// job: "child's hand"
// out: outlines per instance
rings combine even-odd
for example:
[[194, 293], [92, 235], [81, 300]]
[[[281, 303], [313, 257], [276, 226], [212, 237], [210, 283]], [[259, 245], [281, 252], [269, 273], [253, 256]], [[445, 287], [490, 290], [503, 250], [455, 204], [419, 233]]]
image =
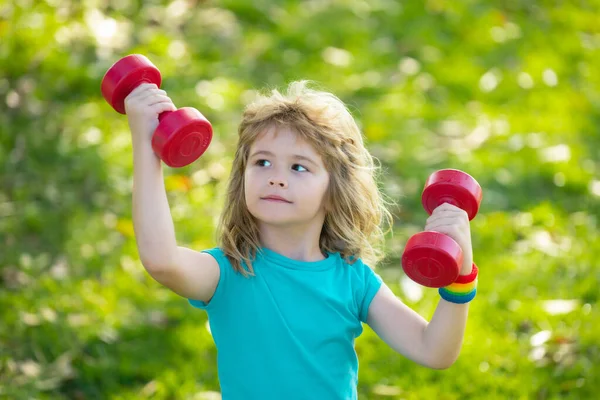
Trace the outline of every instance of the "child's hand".
[[457, 242], [463, 251], [463, 262], [460, 273], [462, 275], [467, 275], [471, 273], [473, 260], [469, 218], [467, 212], [455, 206], [448, 203], [444, 203], [435, 209], [427, 220], [425, 228], [426, 231], [435, 231], [447, 235]]
[[134, 142], [140, 141], [150, 143], [152, 135], [158, 125], [158, 115], [163, 112], [176, 110], [175, 106], [164, 90], [159, 89], [155, 84], [144, 83], [135, 88], [125, 99], [125, 109]]

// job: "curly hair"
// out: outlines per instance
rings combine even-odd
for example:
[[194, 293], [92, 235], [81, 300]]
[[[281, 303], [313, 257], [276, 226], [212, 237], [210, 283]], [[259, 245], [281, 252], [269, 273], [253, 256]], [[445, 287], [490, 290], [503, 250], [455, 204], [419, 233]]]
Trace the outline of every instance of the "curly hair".
[[[244, 175], [251, 146], [258, 136], [272, 127], [288, 127], [314, 148], [322, 158], [331, 179], [324, 200], [326, 214], [319, 241], [321, 252], [339, 252], [346, 262], [352, 264], [359, 258], [373, 268], [384, 256], [383, 248], [384, 236], [392, 227], [392, 216], [386, 205], [390, 204], [378, 188], [377, 180], [380, 167], [375, 165], [374, 159], [365, 147], [360, 129], [342, 101], [333, 94], [308, 88], [308, 81], [291, 82], [284, 94], [275, 89], [261, 95], [246, 107], [238, 130], [239, 138], [228, 184], [225, 207], [220, 218], [217, 234], [219, 244], [236, 270], [246, 276], [255, 274], [251, 262], [261, 248], [257, 223], [249, 211], [245, 201]], [[389, 229], [382, 229], [387, 224]]]

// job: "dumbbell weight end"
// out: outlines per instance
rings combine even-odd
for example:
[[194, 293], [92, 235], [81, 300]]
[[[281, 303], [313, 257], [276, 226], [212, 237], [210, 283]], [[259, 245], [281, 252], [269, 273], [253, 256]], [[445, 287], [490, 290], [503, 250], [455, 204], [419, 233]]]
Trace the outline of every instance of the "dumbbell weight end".
[[162, 81], [161, 75], [159, 71], [146, 56], [138, 54], [131, 54], [117, 61], [108, 69], [103, 78], [101, 84], [101, 92], [106, 101], [118, 112], [126, 115], [124, 103], [126, 97], [138, 86], [143, 83], [153, 83], [160, 88]]
[[423, 286], [437, 288], [449, 285], [456, 280], [460, 272], [463, 260], [463, 255], [461, 247], [453, 239], [446, 235], [435, 231], [424, 231], [416, 234], [410, 237], [406, 245], [405, 250], [402, 256], [402, 266], [404, 271], [409, 278]]
[[152, 147], [155, 153], [170, 167], [177, 168], [190, 164], [200, 157], [207, 149], [212, 139], [213, 133], [212, 127], [209, 121], [196, 109], [189, 107], [183, 107], [175, 111], [170, 111], [164, 112], [159, 115], [159, 124], [152, 137]]

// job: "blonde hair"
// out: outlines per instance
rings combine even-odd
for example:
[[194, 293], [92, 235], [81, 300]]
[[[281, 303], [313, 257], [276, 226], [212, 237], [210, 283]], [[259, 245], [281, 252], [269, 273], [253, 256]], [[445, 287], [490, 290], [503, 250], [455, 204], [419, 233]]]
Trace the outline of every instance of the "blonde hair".
[[[245, 202], [244, 175], [251, 146], [258, 136], [272, 127], [287, 126], [313, 147], [319, 153], [330, 176], [330, 182], [324, 200], [326, 214], [319, 241], [321, 252], [339, 252], [346, 262], [353, 263], [359, 258], [372, 267], [384, 256], [382, 249], [385, 235], [389, 230], [384, 231], [382, 227], [386, 222], [391, 229], [392, 216], [386, 207], [387, 203], [377, 185], [377, 173], [380, 168], [374, 165], [374, 160], [365, 147], [360, 130], [342, 101], [332, 94], [307, 88], [308, 81], [297, 81], [290, 84], [285, 95], [274, 89], [270, 94], [261, 95], [245, 109], [238, 131], [239, 139], [228, 184], [225, 206], [221, 216], [217, 232], [219, 245], [231, 262], [235, 270], [247, 276], [254, 274], [252, 261], [260, 247], [258, 227]], [[243, 261], [247, 266], [247, 271], [242, 267]]]

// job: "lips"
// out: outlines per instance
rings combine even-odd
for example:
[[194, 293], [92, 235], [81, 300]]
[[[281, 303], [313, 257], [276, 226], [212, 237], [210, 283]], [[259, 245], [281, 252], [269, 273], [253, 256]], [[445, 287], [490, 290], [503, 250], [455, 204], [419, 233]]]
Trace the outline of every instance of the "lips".
[[291, 203], [290, 201], [282, 197], [274, 195], [272, 195], [264, 197], [261, 199], [275, 202], [280, 202]]

